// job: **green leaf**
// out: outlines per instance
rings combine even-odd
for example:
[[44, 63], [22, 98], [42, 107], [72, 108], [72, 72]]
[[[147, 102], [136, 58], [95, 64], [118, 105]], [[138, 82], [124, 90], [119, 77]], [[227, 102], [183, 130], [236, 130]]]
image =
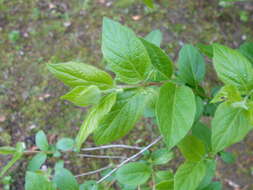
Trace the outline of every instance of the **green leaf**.
[[69, 138], [63, 138], [59, 140], [56, 145], [57, 149], [64, 151], [68, 151], [73, 149], [74, 148], [74, 144], [75, 144], [74, 140]]
[[112, 142], [117, 140], [124, 136], [132, 129], [143, 113], [145, 105], [145, 100], [146, 98], [142, 91], [138, 90], [132, 90], [134, 91], [129, 91], [123, 92], [118, 94], [116, 102], [109, 113], [107, 113], [100, 123], [99, 126], [95, 132], [94, 135], [95, 142], [98, 144], [104, 144]]
[[170, 151], [166, 148], [161, 148], [163, 149], [159, 149], [153, 152], [152, 152], [151, 156], [152, 162], [152, 164], [156, 165], [160, 165], [168, 163], [169, 161], [173, 159], [174, 155], [173, 152]]
[[210, 128], [209, 128], [204, 124], [199, 122], [195, 124], [192, 128], [192, 135], [196, 137], [201, 140], [201, 141], [205, 143], [206, 147], [206, 150], [210, 151], [211, 149], [211, 132]]
[[94, 85], [101, 89], [102, 90], [109, 89], [113, 87], [113, 81], [110, 75], [107, 73], [90, 65], [78, 62], [66, 62], [68, 63], [49, 64], [47, 65], [50, 72], [57, 78], [63, 82], [67, 85], [71, 87], [82, 86], [87, 86]]
[[241, 95], [239, 91], [235, 86], [231, 85], [226, 85], [222, 87], [215, 95], [211, 102], [212, 103], [222, 102], [225, 101], [231, 103], [242, 101], [242, 99]]
[[162, 40], [163, 36], [161, 31], [159, 30], [154, 30], [151, 32], [146, 36], [145, 35], [145, 40], [151, 43], [152, 43], [157, 46], [160, 47]]
[[168, 56], [162, 49], [155, 45], [141, 38], [140, 38], [142, 42], [146, 48], [148, 53], [151, 60], [152, 65], [152, 69], [153, 75], [152, 79], [156, 81], [166, 80], [170, 79], [173, 71], [172, 62], [172, 61]]
[[102, 46], [102, 51], [104, 56], [108, 63], [111, 70], [116, 73], [117, 79], [124, 83], [135, 84], [146, 79], [150, 66], [151, 62], [148, 54], [144, 46], [141, 41], [137, 38], [132, 30], [124, 26], [119, 23], [104, 17], [103, 23]]
[[98, 126], [101, 120], [111, 109], [115, 103], [116, 99], [116, 93], [111, 93], [113, 94], [109, 94], [101, 99], [98, 105], [95, 106], [91, 109], [79, 130], [78, 134], [75, 141], [76, 141], [76, 146], [78, 150], [82, 147], [81, 146], [86, 139]]
[[213, 49], [212, 45], [207, 45], [199, 43], [196, 45], [200, 52], [210, 58], [214, 57], [213, 56]]
[[159, 183], [163, 181], [169, 181], [173, 180], [174, 176], [173, 171], [171, 170], [166, 170], [162, 171], [159, 171], [155, 173], [155, 180], [158, 184]]
[[152, 172], [152, 168], [148, 165], [146, 163], [140, 162], [134, 162], [127, 164], [122, 167], [117, 171], [116, 176], [117, 179], [120, 183], [128, 185], [135, 186], [143, 184], [150, 178]]
[[233, 85], [239, 88], [239, 89], [247, 91], [251, 89], [253, 85], [253, 72], [251, 64], [242, 54], [237, 51], [221, 45], [215, 44], [213, 45], [214, 49], [214, 55], [213, 60], [214, 66], [219, 78], [226, 84], [231, 85]]
[[45, 153], [41, 152], [39, 153], [37, 153], [32, 159], [29, 163], [28, 166], [27, 170], [30, 171], [34, 171], [39, 170], [42, 165], [46, 160], [47, 159], [47, 155]]
[[81, 185], [80, 186], [79, 190], [100, 190], [101, 189], [102, 190], [96, 182], [97, 181], [89, 180], [91, 181], [87, 181]]
[[174, 188], [174, 190], [195, 190], [198, 186], [204, 177], [205, 175], [206, 167], [204, 161], [199, 161], [201, 162], [186, 162], [179, 167], [175, 175]]
[[5, 147], [0, 147], [0, 154], [6, 155], [11, 154], [15, 154], [16, 150], [14, 147], [4, 146]]
[[230, 164], [235, 163], [236, 160], [235, 155], [229, 152], [222, 151], [220, 154], [221, 157], [224, 162]]
[[79, 190], [79, 186], [75, 178], [70, 171], [64, 168], [58, 168], [55, 173], [54, 178], [53, 176], [53, 181], [57, 186], [58, 189], [63, 190]]
[[246, 115], [247, 113], [244, 109], [240, 108], [235, 108], [225, 103], [221, 103], [223, 104], [220, 104], [216, 111], [214, 118], [212, 121], [212, 135], [211, 139], [212, 143], [212, 149], [214, 153], [216, 153], [233, 144], [238, 142], [242, 140], [252, 128], [252, 126], [250, 125]]
[[143, 0], [143, 1], [146, 5], [147, 6], [150, 8], [154, 8], [154, 5], [153, 0]]
[[208, 187], [201, 189], [199, 190], [222, 190], [222, 184], [219, 182], [215, 182], [211, 183]]
[[196, 106], [196, 110], [195, 119], [194, 118], [195, 122], [199, 120], [201, 117], [203, 113], [204, 109], [204, 101], [198, 96], [195, 97]]
[[56, 190], [53, 185], [49, 180], [47, 177], [42, 174], [37, 173], [28, 171], [26, 174], [25, 181], [25, 190]]
[[252, 65], [253, 63], [253, 43], [251, 42], [247, 42], [243, 43], [240, 47], [239, 50], [247, 59], [248, 57], [248, 59], [251, 63]]
[[178, 146], [184, 157], [187, 161], [199, 161], [205, 156], [206, 152], [205, 148], [205, 144], [200, 140], [196, 137], [191, 135], [188, 135], [180, 142]]
[[49, 148], [49, 146], [47, 138], [44, 132], [42, 130], [38, 132], [37, 131], [35, 138], [36, 145], [40, 150], [47, 151]]
[[183, 46], [179, 53], [178, 66], [179, 71], [178, 72], [178, 77], [184, 82], [194, 87], [197, 87], [204, 78], [205, 76], [205, 62], [203, 57], [195, 47], [187, 44]]
[[216, 161], [214, 160], [205, 160], [206, 170], [205, 176], [202, 180], [199, 186], [198, 185], [198, 190], [201, 189], [205, 188], [205, 187], [209, 186], [212, 181], [213, 178], [215, 174], [216, 168]]
[[69, 92], [60, 98], [66, 100], [67, 100], [73, 103], [77, 106], [86, 106], [90, 105], [97, 104], [101, 98], [101, 92], [97, 86], [88, 86], [90, 87], [84, 86], [79, 86], [75, 87]]
[[167, 145], [171, 148], [181, 141], [186, 135], [191, 128], [194, 121], [195, 114], [196, 110], [195, 99], [194, 95], [191, 89], [185, 86], [178, 86], [174, 84], [168, 83], [162, 86], [160, 90], [159, 96], [156, 108], [156, 114], [159, 127], [162, 134]]
[[174, 184], [173, 180], [169, 180], [171, 181], [163, 181], [157, 184], [156, 183], [155, 189], [158, 190], [173, 190], [174, 186]]

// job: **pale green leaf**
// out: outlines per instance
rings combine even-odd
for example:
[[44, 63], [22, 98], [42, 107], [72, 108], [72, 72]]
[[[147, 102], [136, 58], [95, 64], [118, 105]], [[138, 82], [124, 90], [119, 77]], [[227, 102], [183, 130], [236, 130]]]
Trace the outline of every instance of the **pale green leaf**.
[[133, 84], [138, 83], [146, 79], [150, 66], [151, 62], [148, 54], [144, 46], [141, 41], [137, 38], [132, 30], [124, 26], [119, 23], [104, 17], [103, 23], [102, 44], [102, 51], [104, 56], [108, 63], [111, 70], [116, 73], [117, 79], [125, 83]]
[[64, 168], [58, 168], [55, 173], [54, 178], [53, 176], [53, 181], [56, 185], [58, 189], [63, 190], [79, 190], [79, 186], [76, 179], [69, 170], [68, 170]]
[[102, 90], [109, 89], [113, 87], [113, 81], [110, 75], [107, 73], [97, 68], [90, 65], [78, 62], [66, 62], [68, 63], [49, 64], [47, 65], [50, 72], [57, 78], [63, 82], [67, 85], [71, 87], [82, 86], [87, 86], [94, 85], [101, 89]]
[[161, 171], [155, 172], [155, 180], [158, 184], [159, 183], [163, 181], [172, 181], [174, 177], [173, 171], [171, 170], [165, 170]]
[[247, 59], [248, 57], [248, 59], [251, 63], [252, 65], [253, 63], [253, 43], [251, 42], [247, 42], [243, 43], [240, 47], [239, 50]]
[[235, 155], [229, 152], [222, 151], [220, 154], [221, 158], [225, 163], [230, 164], [235, 163], [236, 159]]
[[25, 182], [25, 190], [56, 190], [56, 189], [53, 185], [49, 180], [49, 179], [42, 174], [33, 172], [28, 172], [26, 173]]
[[152, 43], [157, 46], [160, 47], [162, 40], [163, 36], [161, 31], [159, 30], [154, 30], [151, 32], [146, 36], [145, 35], [145, 40], [146, 40], [151, 43]]
[[64, 151], [68, 151], [73, 149], [75, 144], [74, 140], [69, 138], [63, 138], [59, 140], [56, 144], [57, 149]]
[[198, 96], [195, 97], [196, 106], [196, 110], [195, 119], [194, 118], [195, 122], [199, 120], [201, 117], [203, 113], [204, 109], [204, 101]]
[[101, 92], [97, 86], [79, 86], [75, 87], [69, 92], [60, 98], [66, 100], [67, 100], [73, 103], [77, 106], [86, 106], [90, 105], [97, 104], [101, 98]]
[[213, 178], [215, 174], [216, 168], [216, 161], [214, 160], [205, 160], [206, 170], [205, 176], [202, 180], [199, 186], [198, 185], [198, 190], [201, 189], [205, 188], [205, 187], [209, 186], [212, 181]]
[[92, 108], [91, 109], [79, 130], [78, 134], [76, 138], [76, 146], [78, 150], [80, 149], [82, 144], [86, 139], [98, 126], [102, 118], [110, 111], [112, 107], [115, 103], [116, 99], [116, 93], [112, 93], [104, 97], [100, 100], [99, 104], [95, 106]]
[[146, 163], [140, 162], [134, 162], [127, 164], [122, 167], [117, 171], [116, 176], [117, 179], [120, 183], [128, 185], [135, 186], [143, 184], [150, 178], [152, 172], [152, 168], [148, 165]]
[[39, 153], [37, 153], [28, 164], [28, 166], [27, 170], [30, 171], [34, 171], [39, 170], [42, 165], [46, 160], [47, 159], [47, 155], [45, 153], [41, 152]]
[[159, 149], [153, 152], [152, 152], [151, 156], [152, 162], [152, 164], [156, 165], [160, 165], [168, 163], [169, 161], [173, 159], [174, 155], [173, 152], [170, 151], [166, 148], [161, 148], [163, 149]]
[[156, 114], [159, 127], [162, 134], [167, 145], [171, 148], [180, 142], [184, 138], [191, 128], [193, 124], [196, 110], [195, 99], [194, 95], [191, 89], [185, 86], [178, 86], [174, 84], [168, 83], [162, 86], [160, 90], [159, 96], [156, 108]]
[[47, 151], [49, 148], [49, 146], [47, 138], [44, 132], [42, 130], [38, 132], [37, 131], [35, 138], [36, 146], [39, 147], [40, 150]]
[[124, 136], [132, 129], [143, 113], [145, 105], [146, 99], [146, 98], [142, 91], [138, 90], [131, 90], [133, 91], [129, 91], [123, 92], [118, 94], [117, 99], [115, 104], [112, 108], [110, 112], [106, 114], [106, 115], [102, 120], [94, 134], [94, 138], [96, 143], [99, 144], [105, 144], [119, 139]]

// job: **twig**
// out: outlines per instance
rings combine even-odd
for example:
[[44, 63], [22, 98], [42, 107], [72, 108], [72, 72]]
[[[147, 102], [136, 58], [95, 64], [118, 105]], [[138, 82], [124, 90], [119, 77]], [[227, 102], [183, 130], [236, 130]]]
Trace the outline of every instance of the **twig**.
[[101, 183], [103, 181], [113, 174], [115, 172], [121, 167], [127, 163], [134, 159], [140, 155], [154, 145], [159, 142], [162, 138], [162, 136], [159, 136], [159, 137], [152, 142], [152, 143], [145, 147], [140, 151], [132, 156], [128, 158], [118, 165], [110, 172], [99, 180], [98, 179], [97, 184]]
[[116, 156], [102, 155], [97, 155], [83, 154], [79, 154], [80, 157], [95, 158], [99, 158], [114, 159], [123, 159], [127, 157], [120, 156]]
[[83, 176], [92, 175], [100, 172], [110, 168], [113, 166], [111, 164], [107, 166], [99, 169], [97, 170], [92, 171], [80, 174], [75, 176], [75, 177], [79, 177]]
[[108, 145], [96, 147], [84, 148], [80, 150], [85, 151], [91, 151], [103, 149], [114, 148], [118, 148], [133, 149], [139, 150], [143, 149], [141, 147], [131, 146], [119, 144], [114, 144], [116, 145]]

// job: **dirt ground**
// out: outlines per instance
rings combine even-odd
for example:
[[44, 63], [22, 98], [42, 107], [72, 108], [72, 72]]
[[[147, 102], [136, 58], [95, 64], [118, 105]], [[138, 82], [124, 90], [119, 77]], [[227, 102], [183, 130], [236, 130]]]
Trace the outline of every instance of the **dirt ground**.
[[[138, 35], [143, 36], [155, 29], [159, 29], [163, 32], [164, 38], [162, 45], [163, 49], [175, 60], [177, 59], [177, 52], [184, 43], [189, 43], [193, 44], [200, 43], [210, 44], [216, 42], [228, 45], [235, 48], [245, 41], [253, 41], [253, 1], [236, 3], [228, 7], [220, 6], [218, 0], [157, 0], [155, 10], [150, 10], [141, 3], [135, 0], [25, 0], [0, 0], [0, 145], [13, 145], [19, 141], [24, 141], [28, 147], [34, 146], [34, 134], [41, 129], [47, 132], [52, 140], [66, 136], [74, 137], [85, 115], [85, 110], [59, 99], [68, 89], [52, 77], [45, 67], [45, 63], [52, 62], [63, 62], [73, 60], [78, 60], [104, 68], [104, 63], [101, 52], [101, 31], [102, 17], [106, 16], [119, 21], [132, 28]], [[238, 158], [235, 164], [225, 164], [220, 160], [216, 177], [224, 183], [224, 190], [253, 190], [253, 134], [250, 134], [245, 140], [229, 149]], [[120, 143], [144, 145], [156, 136], [156, 127], [144, 120], [138, 127]], [[86, 171], [93, 170], [106, 165], [107, 161], [102, 161], [94, 159], [76, 159], [69, 156], [67, 165], [76, 174]], [[23, 190], [24, 178], [24, 169], [28, 163], [20, 161], [9, 173], [15, 181], [11, 186], [11, 190]], [[213, 72], [208, 72], [208, 86], [219, 84]], [[8, 158], [0, 156], [0, 167], [7, 163]], [[133, 152], [108, 152], [107, 153], [129, 155]], [[94, 146], [91, 138], [85, 146]], [[95, 175], [90, 178], [98, 179], [99, 175]]]

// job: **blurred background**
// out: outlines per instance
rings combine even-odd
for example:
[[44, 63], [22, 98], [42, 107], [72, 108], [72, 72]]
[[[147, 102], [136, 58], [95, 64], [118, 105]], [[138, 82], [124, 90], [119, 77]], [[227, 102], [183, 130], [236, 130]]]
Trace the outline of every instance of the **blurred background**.
[[[68, 89], [51, 75], [46, 68], [45, 63], [50, 62], [62, 62], [77, 60], [103, 68], [105, 67], [101, 52], [101, 30], [102, 18], [105, 16], [118, 21], [130, 27], [140, 36], [144, 36], [154, 29], [160, 29], [164, 35], [162, 47], [176, 63], [178, 49], [185, 43], [196, 44], [200, 43], [209, 44], [216, 42], [236, 48], [246, 41], [253, 41], [253, 0], [234, 2], [227, 0], [155, 0], [155, 9], [149, 9], [139, 0], [0, 0], [0, 146], [7, 145], [15, 145], [17, 141], [24, 141], [28, 148], [34, 146], [34, 134], [42, 128], [48, 135], [51, 142], [60, 137], [74, 137], [86, 114], [86, 110], [59, 99]], [[242, 142], [229, 149], [236, 157], [236, 161], [229, 164], [219, 161], [219, 169], [216, 174], [217, 178], [223, 182], [225, 190], [253, 190], [253, 133]], [[144, 145], [157, 136], [155, 125], [147, 119], [143, 119], [133, 131], [120, 142], [126, 144]], [[67, 155], [67, 166], [76, 174], [97, 169], [106, 165], [110, 160], [87, 159], [83, 158], [77, 159]], [[24, 174], [27, 162], [21, 160], [9, 173], [12, 179], [11, 190], [23, 190]], [[210, 71], [207, 75], [207, 79], [211, 86], [219, 84], [211, 67], [211, 61], [207, 62]], [[131, 152], [107, 152], [101, 153], [130, 156]], [[8, 158], [0, 157], [0, 168], [7, 163]], [[94, 146], [93, 141], [90, 137], [85, 146]], [[87, 177], [91, 179], [99, 179], [99, 174]], [[81, 182], [87, 178], [80, 178]], [[52, 162], [47, 164], [52, 167]]]

